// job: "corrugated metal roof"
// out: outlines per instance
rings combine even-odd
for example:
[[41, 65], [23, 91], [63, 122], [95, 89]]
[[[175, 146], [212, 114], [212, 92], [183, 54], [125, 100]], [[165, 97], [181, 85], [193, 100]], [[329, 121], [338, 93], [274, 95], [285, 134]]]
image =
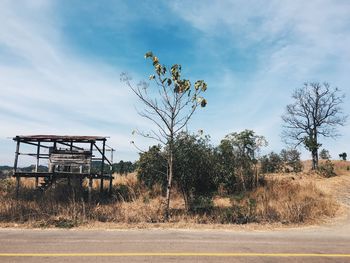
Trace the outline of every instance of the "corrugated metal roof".
[[13, 140], [18, 141], [64, 141], [69, 142], [73, 141], [77, 142], [96, 141], [100, 141], [105, 140], [109, 137], [97, 136], [81, 136], [61, 135], [31, 135], [25, 136], [21, 135], [17, 135], [17, 136], [13, 138]]

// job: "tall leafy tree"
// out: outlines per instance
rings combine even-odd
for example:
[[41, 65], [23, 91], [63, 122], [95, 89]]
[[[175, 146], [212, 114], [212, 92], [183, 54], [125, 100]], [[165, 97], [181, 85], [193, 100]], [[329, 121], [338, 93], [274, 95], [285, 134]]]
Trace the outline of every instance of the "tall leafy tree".
[[320, 158], [324, 160], [329, 160], [331, 157], [329, 151], [325, 149], [322, 149], [320, 152]]
[[345, 124], [347, 117], [342, 111], [341, 105], [346, 94], [340, 94], [339, 88], [333, 88], [327, 83], [322, 84], [315, 82], [305, 83], [303, 87], [295, 90], [292, 96], [294, 102], [286, 106], [286, 111], [282, 118], [284, 122], [284, 127], [283, 138], [287, 144], [295, 146], [304, 145], [307, 150], [312, 154], [312, 169], [317, 169], [318, 165], [318, 150], [321, 146], [320, 141], [320, 137], [330, 137], [334, 138], [338, 136], [337, 127]]
[[303, 168], [303, 166], [300, 158], [301, 154], [298, 150], [294, 149], [290, 149], [286, 150], [287, 149], [282, 149], [280, 155], [281, 159], [283, 163], [285, 173], [286, 172], [291, 172], [289, 171], [297, 172], [301, 172]]
[[140, 131], [134, 131], [140, 135], [152, 139], [165, 146], [167, 150], [166, 159], [168, 168], [167, 179], [166, 206], [166, 213], [165, 217], [168, 218], [173, 177], [174, 173], [174, 140], [178, 133], [184, 129], [198, 107], [205, 107], [207, 103], [206, 99], [201, 95], [207, 90], [207, 84], [202, 80], [197, 80], [193, 86], [190, 80], [183, 78], [181, 73], [182, 69], [181, 65], [175, 64], [169, 68], [159, 62], [159, 58], [151, 52], [147, 52], [144, 57], [151, 60], [155, 74], [150, 75], [149, 79], [153, 84], [152, 86], [148, 83], [144, 81], [135, 86], [131, 83], [131, 79], [123, 72], [121, 78], [136, 95], [144, 105], [144, 109], [138, 113], [150, 121], [155, 125], [155, 129], [148, 132]]
[[245, 130], [239, 133], [235, 132], [227, 135], [225, 137], [221, 142], [219, 146], [220, 151], [225, 163], [225, 171], [230, 173], [228, 168], [234, 168], [234, 177], [239, 178], [239, 188], [244, 191], [252, 189], [255, 185], [257, 187], [258, 179], [257, 162], [258, 164], [257, 155], [261, 148], [267, 145], [266, 139], [262, 136], [256, 135], [254, 131], [250, 130]]

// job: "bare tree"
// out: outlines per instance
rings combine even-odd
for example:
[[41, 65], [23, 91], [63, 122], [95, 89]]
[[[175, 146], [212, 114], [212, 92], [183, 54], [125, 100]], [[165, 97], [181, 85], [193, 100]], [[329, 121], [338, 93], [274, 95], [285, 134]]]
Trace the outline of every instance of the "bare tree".
[[135, 86], [131, 84], [131, 79], [123, 72], [121, 78], [143, 103], [145, 107], [139, 114], [143, 117], [151, 121], [155, 125], [156, 129], [146, 132], [137, 130], [136, 133], [144, 137], [152, 139], [165, 146], [167, 151], [166, 159], [168, 168], [167, 181], [166, 204], [166, 219], [169, 219], [169, 210], [172, 182], [174, 171], [174, 139], [179, 132], [185, 128], [198, 106], [205, 107], [208, 102], [200, 95], [207, 90], [207, 84], [202, 80], [197, 80], [192, 88], [191, 82], [187, 79], [181, 78], [181, 65], [175, 64], [171, 66], [170, 70], [159, 62], [158, 58], [151, 52], [147, 52], [144, 58], [152, 60], [155, 73], [154, 75], [150, 75], [149, 79], [155, 84], [151, 87], [144, 81]]
[[319, 142], [319, 137], [329, 137], [333, 138], [338, 137], [337, 126], [342, 126], [346, 123], [347, 116], [343, 114], [342, 109], [340, 106], [343, 102], [345, 94], [339, 94], [339, 89], [330, 87], [328, 83], [321, 84], [319, 83], [305, 83], [302, 88], [295, 90], [292, 96], [294, 103], [287, 105], [285, 114], [282, 117], [284, 124], [284, 129], [282, 136], [286, 143], [295, 147], [302, 144], [311, 152], [312, 158], [312, 169], [318, 169], [318, 150], [321, 145]]

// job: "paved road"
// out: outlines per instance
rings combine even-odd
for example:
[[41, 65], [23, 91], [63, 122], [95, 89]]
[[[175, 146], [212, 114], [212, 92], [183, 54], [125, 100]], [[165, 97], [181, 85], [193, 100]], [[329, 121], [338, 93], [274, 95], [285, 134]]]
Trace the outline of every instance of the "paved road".
[[[350, 262], [350, 228], [348, 224], [315, 228], [293, 229], [280, 231], [258, 232], [242, 232], [223, 230], [78, 230], [34, 230], [0, 229], [0, 262], [111, 262], [240, 262]], [[12, 253], [6, 256], [5, 253]]]

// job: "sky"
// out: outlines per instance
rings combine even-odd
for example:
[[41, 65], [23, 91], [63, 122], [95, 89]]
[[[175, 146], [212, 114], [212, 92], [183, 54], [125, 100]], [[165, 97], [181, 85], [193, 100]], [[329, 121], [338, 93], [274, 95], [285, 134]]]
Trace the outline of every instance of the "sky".
[[[205, 96], [208, 102], [207, 107], [197, 111], [188, 127], [193, 133], [201, 129], [211, 136], [213, 144], [217, 144], [228, 133], [252, 129], [258, 134], [265, 136], [269, 144], [262, 152], [279, 151], [285, 147], [281, 139], [282, 123], [281, 117], [287, 104], [292, 102], [291, 95], [294, 90], [303, 86], [304, 82], [327, 82], [347, 94], [343, 106], [344, 113], [350, 113], [350, 0], [318, 0], [262, 1], [258, 0], [216, 1], [131, 1], [39, 0], [26, 1], [1, 0], [0, 8], [0, 164], [13, 164], [15, 145], [11, 138], [16, 135], [47, 134], [109, 136], [108, 144], [116, 149], [116, 160], [137, 160], [139, 151], [129, 142], [134, 140], [143, 150], [155, 142], [131, 135], [134, 129], [146, 130], [154, 128], [151, 123], [137, 114], [142, 105], [128, 87], [120, 79], [120, 73], [127, 72], [133, 79], [133, 83], [147, 79], [152, 70], [150, 63], [144, 59], [144, 54], [151, 49], [164, 65], [182, 64], [183, 76], [191, 80], [204, 79], [209, 86]], [[335, 159], [342, 152], [350, 152], [350, 124], [340, 128], [341, 138], [321, 140], [322, 147], [327, 148]], [[308, 152], [301, 148], [303, 158], [309, 158]]]

